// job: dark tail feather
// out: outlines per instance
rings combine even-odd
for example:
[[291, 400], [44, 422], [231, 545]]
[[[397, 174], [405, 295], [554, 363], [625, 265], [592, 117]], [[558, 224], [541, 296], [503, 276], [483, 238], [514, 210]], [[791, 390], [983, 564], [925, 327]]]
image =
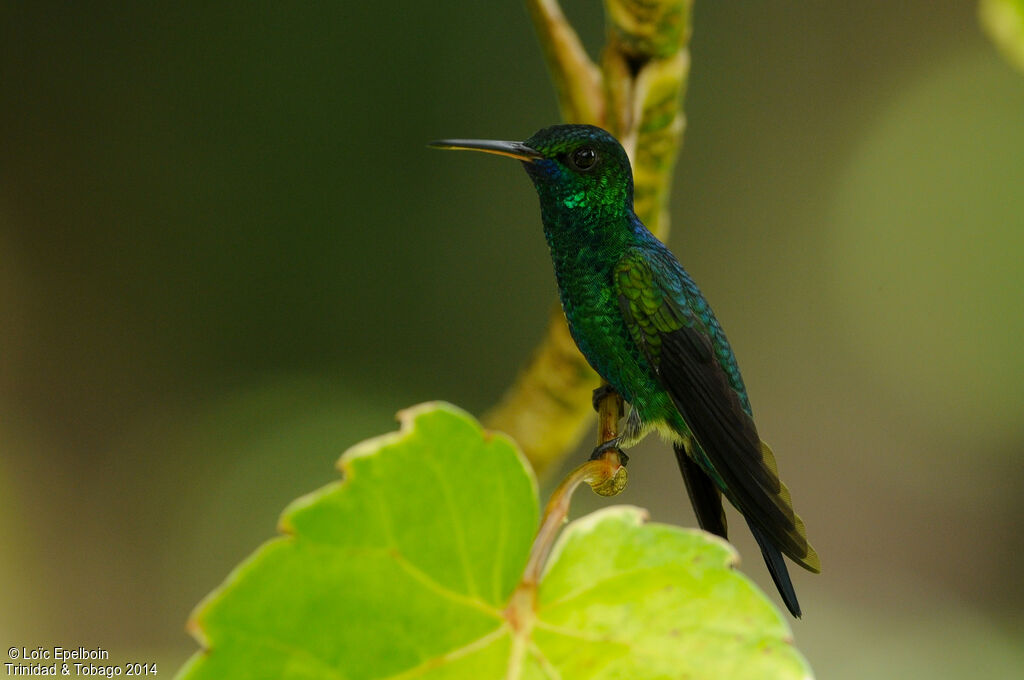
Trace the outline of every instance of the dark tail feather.
[[680, 471], [683, 477], [693, 508], [701, 529], [727, 539], [727, 525], [722, 503], [721, 493], [707, 474], [690, 457], [682, 444], [675, 444], [674, 449]]
[[770, 574], [785, 604], [792, 615], [797, 618], [801, 618], [801, 609], [785, 563], [781, 552], [756, 525], [748, 520], [748, 525], [760, 548]]
[[[704, 530], [727, 539], [726, 519], [723, 509], [721, 492], [711, 479], [687, 453], [683, 445], [675, 444], [674, 449], [679, 467], [685, 482], [688, 493], [700, 526]], [[801, 618], [801, 609], [782, 554], [762, 530], [748, 520], [748, 525], [760, 548], [770, 574], [786, 606], [792, 615], [797, 618]]]

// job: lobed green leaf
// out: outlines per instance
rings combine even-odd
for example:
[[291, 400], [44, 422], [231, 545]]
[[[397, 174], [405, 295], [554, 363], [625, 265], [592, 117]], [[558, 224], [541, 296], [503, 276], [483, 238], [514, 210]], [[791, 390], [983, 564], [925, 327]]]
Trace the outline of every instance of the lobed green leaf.
[[203, 647], [178, 674], [182, 678], [389, 679], [505, 678], [517, 680], [552, 678], [801, 678], [810, 675], [805, 661], [790, 644], [787, 624], [750, 582], [732, 568], [737, 556], [728, 544], [698, 531], [644, 523], [641, 509], [615, 506], [571, 523], [558, 540], [537, 592], [530, 592], [526, 614], [511, 605], [538, 523], [538, 496], [533, 472], [509, 438], [485, 432], [473, 418], [448, 404], [425, 404], [401, 413], [401, 431], [358, 444], [340, 458], [344, 479], [295, 501], [281, 517], [283, 536], [267, 543], [240, 566], [196, 610], [189, 625]]

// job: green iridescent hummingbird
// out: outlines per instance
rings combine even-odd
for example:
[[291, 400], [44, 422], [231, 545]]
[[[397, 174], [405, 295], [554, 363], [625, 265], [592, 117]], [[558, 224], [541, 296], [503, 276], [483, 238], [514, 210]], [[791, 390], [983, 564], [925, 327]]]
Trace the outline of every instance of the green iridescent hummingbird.
[[436, 148], [477, 150], [521, 160], [539, 195], [545, 237], [550, 249], [562, 305], [572, 337], [591, 366], [631, 407], [620, 437], [595, 449], [595, 456], [611, 447], [629, 447], [656, 430], [671, 442], [700, 527], [726, 539], [727, 525], [722, 503], [723, 495], [742, 513], [761, 550], [772, 577], [790, 613], [799, 618], [801, 610], [782, 554], [811, 572], [820, 572], [820, 559], [807, 540], [804, 524], [794, 511], [789, 490], [779, 479], [773, 451], [760, 439], [736, 358], [708, 303], [678, 260], [642, 223], [633, 211], [633, 179], [628, 157], [616, 138], [600, 128], [583, 125], [559, 125], [542, 129], [524, 142], [477, 140], [443, 140], [430, 144]]

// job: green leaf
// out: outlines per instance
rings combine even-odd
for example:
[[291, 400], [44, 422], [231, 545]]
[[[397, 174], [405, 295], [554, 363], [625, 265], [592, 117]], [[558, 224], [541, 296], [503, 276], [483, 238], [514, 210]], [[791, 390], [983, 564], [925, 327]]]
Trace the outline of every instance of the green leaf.
[[267, 542], [198, 607], [189, 626], [204, 648], [178, 673], [180, 678], [336, 678], [345, 680], [611, 678], [808, 678], [807, 664], [790, 643], [787, 623], [749, 581], [731, 568], [737, 557], [729, 545], [702, 532], [643, 522], [643, 510], [614, 506], [571, 523], [558, 540], [538, 589], [517, 588], [538, 522], [537, 484], [524, 458], [505, 436], [487, 433], [470, 416], [447, 404], [425, 404], [401, 413], [401, 431], [361, 443], [344, 454], [339, 464], [346, 478], [294, 502], [281, 517], [283, 537]]
[[534, 641], [564, 678], [809, 678], [810, 670], [802, 656], [792, 647], [790, 629], [778, 612], [747, 578], [732, 569], [738, 558], [730, 544], [704, 532], [645, 522], [645, 510], [620, 505], [602, 510], [569, 524], [556, 545], [540, 588]]
[[983, 27], [1008, 61], [1019, 69], [1024, 71], [1024, 0], [981, 0], [979, 7], [979, 16]]

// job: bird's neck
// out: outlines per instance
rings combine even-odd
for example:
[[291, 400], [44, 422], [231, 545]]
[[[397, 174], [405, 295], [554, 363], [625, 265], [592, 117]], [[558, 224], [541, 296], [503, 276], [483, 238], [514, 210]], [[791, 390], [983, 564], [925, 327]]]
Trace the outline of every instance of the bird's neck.
[[569, 315], [572, 310], [588, 306], [590, 298], [594, 296], [603, 297], [601, 291], [612, 284], [612, 271], [627, 249], [638, 241], [639, 236], [636, 231], [638, 223], [631, 210], [609, 211], [597, 209], [583, 210], [579, 209], [567, 210], [556, 207], [542, 207], [544, 230], [564, 308]]
[[625, 248], [635, 241], [637, 236], [635, 227], [638, 223], [630, 208], [620, 207], [614, 209], [601, 205], [583, 205], [569, 206], [559, 203], [542, 203], [542, 217], [546, 239], [553, 256], [557, 255], [573, 260], [583, 258], [598, 261], [608, 260], [613, 265], [621, 256]]

